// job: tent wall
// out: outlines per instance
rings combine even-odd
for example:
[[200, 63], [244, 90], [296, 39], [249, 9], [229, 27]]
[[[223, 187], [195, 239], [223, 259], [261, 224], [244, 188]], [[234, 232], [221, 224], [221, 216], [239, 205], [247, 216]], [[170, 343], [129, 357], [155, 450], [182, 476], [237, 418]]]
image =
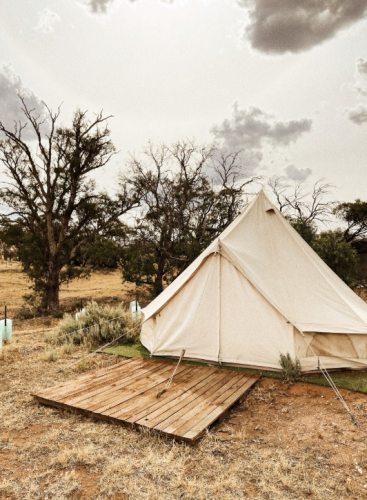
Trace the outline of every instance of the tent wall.
[[305, 332], [306, 340], [297, 329], [294, 329], [294, 336], [295, 354], [301, 362], [302, 371], [309, 371], [318, 370], [319, 358], [326, 368], [339, 369], [345, 368], [360, 369], [367, 368], [367, 335], [361, 334], [341, 334], [329, 333]]
[[154, 317], [149, 319], [143, 326], [141, 338], [142, 342], [152, 354], [178, 356], [184, 347], [186, 350], [185, 357], [230, 363], [273, 368], [279, 368], [280, 353], [290, 353], [293, 358], [295, 353], [293, 334], [293, 326], [272, 306], [264, 298], [230, 262], [219, 254], [212, 254], [182, 290]]
[[220, 338], [220, 357], [223, 362], [236, 363], [242, 363], [248, 365], [279, 368], [280, 353], [294, 355], [293, 327], [249, 282], [227, 259], [221, 257], [221, 315]]
[[231, 232], [221, 239], [222, 252], [256, 287], [277, 309], [303, 331], [312, 331], [342, 333], [367, 333], [367, 306], [354, 292], [350, 290], [305, 242], [283, 217], [275, 207], [269, 210], [269, 206], [273, 207], [264, 195], [259, 196], [255, 203], [251, 205]]
[[218, 329], [219, 325], [219, 257], [212, 254], [202, 265], [198, 271], [186, 284], [166, 305], [156, 316], [151, 318], [143, 325], [141, 337], [142, 342], [152, 354], [157, 355], [179, 356], [182, 349], [186, 349], [185, 357], [204, 359], [218, 361], [219, 341]]

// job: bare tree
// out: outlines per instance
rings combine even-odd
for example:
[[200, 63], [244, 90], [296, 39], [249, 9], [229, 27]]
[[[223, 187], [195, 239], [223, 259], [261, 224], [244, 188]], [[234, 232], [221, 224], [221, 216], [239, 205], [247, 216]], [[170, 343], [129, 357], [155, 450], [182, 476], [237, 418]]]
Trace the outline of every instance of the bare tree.
[[[0, 159], [5, 167], [5, 172], [9, 180], [1, 190], [2, 204], [10, 208], [10, 212], [1, 214], [2, 234], [7, 234], [11, 238], [15, 226], [22, 235], [20, 257], [34, 284], [34, 291], [42, 296], [41, 309], [47, 312], [59, 308], [59, 285], [82, 274], [72, 265], [72, 260], [80, 246], [92, 240], [98, 235], [106, 235], [119, 221], [119, 217], [139, 204], [139, 196], [126, 184], [121, 184], [118, 194], [113, 199], [104, 191], [97, 191], [95, 181], [90, 177], [95, 171], [107, 165], [115, 151], [106, 122], [107, 118], [100, 113], [90, 122], [86, 113], [78, 110], [75, 114], [70, 128], [57, 125], [60, 109], [53, 113], [46, 105], [47, 118], [41, 118], [33, 109], [28, 109], [22, 98], [24, 116], [28, 123], [17, 123], [13, 130], [8, 130], [0, 120], [0, 130], [6, 135], [6, 140], [0, 141]], [[36, 140], [36, 147], [22, 139], [22, 132], [26, 126], [31, 126]], [[43, 131], [47, 123], [47, 132]]]
[[312, 223], [317, 221], [324, 223], [330, 222], [336, 202], [324, 199], [331, 191], [334, 186], [328, 183], [323, 183], [324, 179], [320, 179], [313, 185], [312, 190], [306, 190], [304, 183], [296, 183], [292, 186], [283, 184], [284, 180], [282, 177], [277, 177], [268, 181], [268, 185], [271, 189], [276, 199], [280, 211], [288, 218], [294, 221], [298, 221], [304, 223]]
[[254, 179], [241, 179], [241, 167], [237, 153], [221, 155], [214, 146], [200, 145], [192, 141], [186, 140], [177, 142], [170, 146], [164, 144], [157, 146], [150, 144], [144, 151], [144, 159], [137, 157], [131, 157], [129, 179], [142, 197], [142, 208], [136, 217], [135, 224], [130, 233], [130, 241], [125, 251], [122, 264], [124, 279], [140, 284], [144, 283], [149, 285], [154, 295], [158, 295], [163, 289], [164, 283], [168, 283], [187, 267], [212, 240], [221, 233], [236, 216], [243, 204], [244, 190]]

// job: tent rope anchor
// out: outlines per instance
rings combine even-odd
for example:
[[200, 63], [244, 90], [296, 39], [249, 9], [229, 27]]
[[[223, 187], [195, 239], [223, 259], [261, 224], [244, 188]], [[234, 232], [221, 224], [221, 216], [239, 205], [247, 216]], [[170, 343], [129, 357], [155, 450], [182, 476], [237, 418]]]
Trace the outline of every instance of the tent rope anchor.
[[159, 392], [157, 393], [156, 397], [159, 398], [167, 391], [177, 370], [178, 367], [186, 351], [183, 349], [182, 351], [178, 362], [173, 373], [167, 383], [165, 388]]
[[317, 359], [317, 367], [321, 372], [331, 387], [334, 391], [337, 397], [341, 402], [345, 409], [349, 415], [354, 425], [359, 428], [359, 425], [357, 421], [355, 416], [349, 408], [336, 385], [335, 384], [327, 370], [320, 359], [316, 354], [314, 350], [306, 337], [302, 331], [303, 330], [299, 330], [309, 347], [311, 351]]

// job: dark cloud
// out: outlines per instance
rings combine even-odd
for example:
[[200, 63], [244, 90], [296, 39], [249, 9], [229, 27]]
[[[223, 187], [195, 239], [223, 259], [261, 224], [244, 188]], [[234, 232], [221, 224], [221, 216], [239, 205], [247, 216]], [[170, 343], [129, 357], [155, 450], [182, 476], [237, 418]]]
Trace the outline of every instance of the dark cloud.
[[287, 178], [296, 182], [302, 182], [306, 180], [312, 173], [312, 170], [309, 168], [298, 168], [293, 164], [289, 164], [284, 168]]
[[[121, 4], [121, 0], [80, 0], [78, 3], [87, 10], [90, 14], [99, 18], [103, 19], [107, 18], [110, 14], [114, 12], [119, 8]], [[135, 0], [130, 0], [128, 1], [132, 2]]]
[[[19, 76], [15, 74], [9, 64], [0, 63], [0, 93], [1, 97], [0, 102], [0, 120], [6, 128], [13, 130], [14, 126], [14, 122], [20, 122], [25, 123], [26, 121], [24, 114], [22, 111], [22, 104], [18, 96], [20, 95], [25, 98], [25, 101], [29, 109], [35, 109], [36, 112], [42, 116], [45, 112], [45, 107], [37, 96], [29, 89], [24, 86]], [[24, 130], [22, 135], [24, 139], [34, 139], [35, 135], [30, 126], [28, 125]], [[46, 129], [47, 125], [45, 123], [44, 128]]]
[[357, 73], [361, 75], [366, 75], [367, 77], [367, 60], [365, 60], [362, 58], [357, 58], [356, 63], [356, 65]]
[[233, 115], [231, 119], [227, 119], [220, 125], [214, 125], [211, 130], [217, 140], [224, 140], [228, 146], [234, 149], [244, 149], [242, 148], [259, 149], [265, 141], [275, 145], [288, 145], [296, 140], [305, 132], [310, 131], [312, 122], [311, 119], [302, 118], [297, 120], [281, 121], [275, 119], [274, 116], [256, 107], [252, 107], [241, 109], [237, 102], [233, 105]]
[[282, 121], [278, 120], [272, 115], [256, 107], [251, 107], [243, 109], [239, 107], [238, 102], [233, 105], [233, 114], [231, 118], [224, 120], [222, 124], [213, 126], [211, 132], [223, 149], [233, 152], [242, 150], [242, 163], [247, 171], [248, 175], [252, 175], [254, 171], [258, 168], [263, 157], [263, 149], [267, 146], [286, 146], [299, 139], [305, 132], [309, 132], [311, 128], [312, 120], [304, 118], [296, 120]]
[[346, 111], [348, 112], [348, 116], [351, 121], [358, 125], [363, 125], [361, 124], [367, 123], [367, 105], [363, 104], [359, 104], [354, 108], [348, 108]]
[[302, 52], [333, 37], [341, 30], [367, 17], [367, 0], [236, 0], [239, 5], [247, 10], [249, 15], [249, 22], [244, 31], [244, 35], [250, 42], [253, 48], [266, 53], [282, 54], [288, 52]]

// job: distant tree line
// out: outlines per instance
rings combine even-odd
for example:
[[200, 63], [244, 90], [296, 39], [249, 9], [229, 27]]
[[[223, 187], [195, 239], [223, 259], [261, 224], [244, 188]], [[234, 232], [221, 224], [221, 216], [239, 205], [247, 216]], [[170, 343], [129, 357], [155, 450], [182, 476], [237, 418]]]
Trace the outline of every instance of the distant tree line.
[[[259, 178], [244, 178], [240, 151], [224, 152], [214, 146], [203, 145], [187, 140], [168, 145], [149, 143], [140, 156], [132, 156], [124, 173], [119, 176], [114, 197], [97, 187], [92, 174], [108, 164], [115, 152], [105, 117], [100, 113], [91, 120], [80, 109], [75, 113], [70, 128], [58, 124], [60, 110], [54, 113], [49, 108], [46, 120], [28, 108], [22, 99], [23, 110], [27, 124], [16, 123], [13, 130], [7, 130], [0, 120], [0, 129], [4, 138], [0, 143], [0, 156], [7, 178], [0, 192], [0, 251], [4, 258], [18, 259], [32, 282], [32, 291], [26, 298], [42, 312], [50, 312], [59, 308], [59, 292], [61, 284], [88, 276], [92, 268], [121, 268], [123, 279], [149, 290], [151, 297], [156, 296], [186, 268], [236, 217], [248, 200], [248, 191]], [[353, 244], [367, 236], [367, 202], [337, 203], [325, 201], [331, 186], [317, 182], [311, 193], [305, 193], [303, 185], [296, 185], [292, 193], [279, 178], [268, 184], [280, 210], [305, 240], [346, 283], [352, 284], [356, 277], [358, 256]], [[319, 231], [317, 224], [328, 224], [334, 215], [344, 224], [344, 229]], [[31, 143], [25, 141], [21, 135], [26, 125], [32, 127], [36, 141]]]

